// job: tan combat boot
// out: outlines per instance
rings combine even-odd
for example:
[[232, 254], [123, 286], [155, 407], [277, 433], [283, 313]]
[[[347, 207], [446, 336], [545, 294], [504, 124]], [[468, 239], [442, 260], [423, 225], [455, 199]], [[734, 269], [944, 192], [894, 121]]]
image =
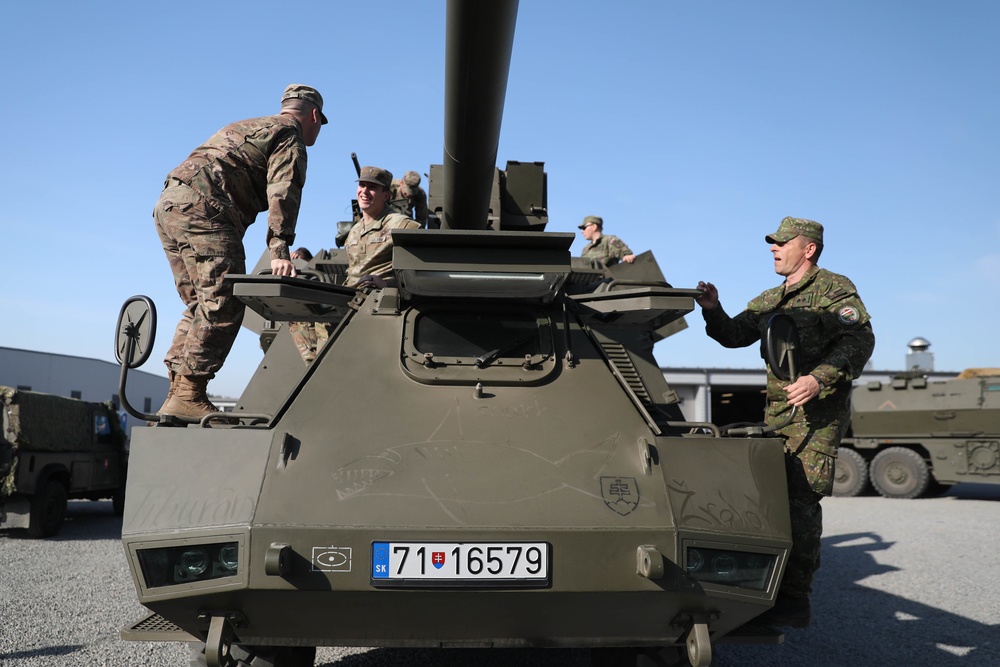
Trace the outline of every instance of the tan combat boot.
[[169, 386], [167, 394], [164, 402], [156, 412], [157, 414], [162, 413], [169, 403], [174, 393], [177, 377], [179, 377], [173, 370], [168, 370]]
[[172, 394], [161, 409], [159, 414], [165, 414], [187, 420], [196, 421], [209, 414], [220, 410], [209, 401], [206, 392], [208, 377], [204, 376], [191, 376], [175, 375], [175, 381], [172, 385]]

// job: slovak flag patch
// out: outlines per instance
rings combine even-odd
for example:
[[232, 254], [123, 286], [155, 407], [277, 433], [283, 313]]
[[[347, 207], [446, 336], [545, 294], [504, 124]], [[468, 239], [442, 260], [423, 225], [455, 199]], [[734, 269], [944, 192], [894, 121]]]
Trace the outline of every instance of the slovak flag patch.
[[432, 552], [432, 563], [435, 568], [440, 569], [444, 566], [445, 562], [445, 552]]
[[859, 321], [859, 314], [857, 310], [850, 306], [845, 306], [838, 311], [838, 318], [841, 323], [845, 325], [850, 325]]

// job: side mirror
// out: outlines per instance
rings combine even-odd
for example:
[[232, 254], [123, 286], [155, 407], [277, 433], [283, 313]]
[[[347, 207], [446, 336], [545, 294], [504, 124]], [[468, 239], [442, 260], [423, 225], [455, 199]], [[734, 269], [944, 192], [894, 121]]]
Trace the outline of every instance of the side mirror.
[[119, 364], [127, 365], [128, 368], [137, 368], [146, 362], [152, 351], [155, 340], [156, 324], [156, 316], [155, 305], [149, 297], [139, 295], [129, 298], [123, 305], [117, 323], [116, 333], [115, 355]]
[[767, 363], [776, 377], [784, 381], [797, 380], [800, 367], [800, 343], [796, 324], [792, 317], [783, 313], [772, 315], [768, 322], [765, 351]]
[[123, 408], [132, 416], [148, 422], [159, 418], [154, 414], [146, 414], [139, 411], [130, 404], [127, 397], [126, 386], [128, 369], [139, 367], [147, 361], [152, 351], [155, 340], [156, 324], [156, 315], [155, 306], [151, 299], [145, 296], [138, 295], [130, 298], [123, 304], [116, 326], [115, 356], [122, 368], [119, 385], [119, 397]]

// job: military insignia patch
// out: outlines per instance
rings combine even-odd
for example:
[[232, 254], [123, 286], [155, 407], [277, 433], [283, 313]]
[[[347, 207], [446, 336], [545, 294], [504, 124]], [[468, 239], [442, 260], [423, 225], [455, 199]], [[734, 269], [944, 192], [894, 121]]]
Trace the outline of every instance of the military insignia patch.
[[859, 318], [859, 314], [855, 308], [849, 306], [845, 306], [838, 311], [838, 318], [841, 323], [847, 325], [853, 324], [857, 322]]

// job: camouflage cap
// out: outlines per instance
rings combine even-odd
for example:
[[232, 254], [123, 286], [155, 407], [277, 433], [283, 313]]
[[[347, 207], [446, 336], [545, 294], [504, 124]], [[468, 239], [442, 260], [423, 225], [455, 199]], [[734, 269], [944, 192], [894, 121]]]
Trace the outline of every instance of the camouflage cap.
[[598, 216], [586, 216], [583, 221], [578, 227], [580, 229], [584, 229], [587, 225], [592, 224], [596, 224], [599, 229], [603, 229], [603, 219]]
[[823, 243], [823, 227], [821, 223], [806, 219], [789, 217], [785, 217], [781, 222], [777, 231], [766, 236], [765, 239], [768, 243], [783, 243], [801, 235], [812, 239], [821, 244]]
[[391, 188], [392, 178], [392, 173], [384, 169], [372, 166], [366, 166], [361, 169], [359, 177], [356, 181], [361, 182], [375, 183], [382, 186], [387, 189]]
[[402, 180], [404, 184], [410, 187], [414, 187], [419, 185], [421, 181], [420, 175], [416, 172], [411, 170], [406, 172]]
[[314, 88], [300, 84], [292, 84], [286, 87], [281, 100], [282, 106], [285, 106], [287, 101], [299, 99], [315, 105], [320, 110], [321, 124], [328, 124], [328, 119], [323, 113], [323, 99], [320, 93]]

